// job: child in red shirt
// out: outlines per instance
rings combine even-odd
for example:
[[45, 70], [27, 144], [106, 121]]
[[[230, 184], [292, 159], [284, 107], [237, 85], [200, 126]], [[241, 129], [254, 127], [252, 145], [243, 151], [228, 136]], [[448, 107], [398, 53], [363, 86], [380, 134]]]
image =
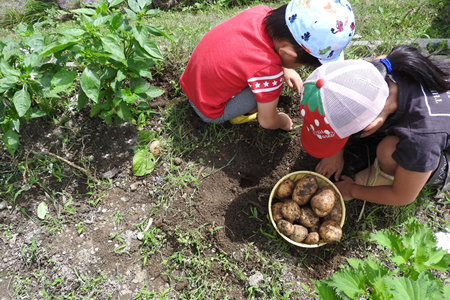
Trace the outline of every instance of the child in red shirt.
[[303, 83], [298, 73], [293, 70], [301, 66], [319, 66], [323, 63], [334, 61], [342, 57], [342, 49], [346, 46], [353, 36], [355, 26], [353, 13], [350, 5], [346, 0], [338, 1], [301, 1], [297, 0], [274, 10], [262, 5], [248, 9], [210, 30], [202, 39], [194, 50], [180, 80], [181, 85], [196, 113], [206, 122], [219, 124], [228, 121], [237, 124], [247, 122], [257, 117], [262, 128], [292, 130], [292, 121], [289, 116], [276, 110], [284, 81], [293, 89], [301, 90]]

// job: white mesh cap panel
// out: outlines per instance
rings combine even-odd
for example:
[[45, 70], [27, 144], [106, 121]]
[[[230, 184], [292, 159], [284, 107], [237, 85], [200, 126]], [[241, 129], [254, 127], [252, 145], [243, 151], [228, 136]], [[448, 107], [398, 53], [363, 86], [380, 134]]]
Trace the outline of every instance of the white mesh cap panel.
[[360, 60], [347, 60], [347, 61], [332, 63], [320, 67], [321, 70], [314, 76], [313, 80], [324, 79], [324, 84], [321, 90], [321, 95], [326, 117], [331, 126], [340, 138], [344, 138], [362, 130], [370, 124], [380, 113], [384, 107], [389, 90], [386, 82], [377, 69], [370, 63]]

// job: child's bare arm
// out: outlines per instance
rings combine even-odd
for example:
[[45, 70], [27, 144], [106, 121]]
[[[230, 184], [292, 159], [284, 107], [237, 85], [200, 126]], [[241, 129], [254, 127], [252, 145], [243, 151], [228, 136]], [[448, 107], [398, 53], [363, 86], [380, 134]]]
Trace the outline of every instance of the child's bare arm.
[[409, 204], [414, 201], [417, 196], [427, 181], [432, 172], [432, 171], [424, 173], [409, 171], [399, 166], [395, 174], [393, 185], [369, 187], [356, 184], [352, 179], [346, 176], [342, 176], [342, 181], [335, 183], [338, 188], [341, 192], [345, 200], [358, 199], [380, 204], [400, 206]]
[[287, 114], [280, 112], [278, 113], [276, 109], [278, 102], [278, 98], [273, 101], [266, 103], [257, 103], [258, 113], [258, 121], [263, 128], [268, 129], [275, 129], [292, 130], [293, 123], [291, 119]]

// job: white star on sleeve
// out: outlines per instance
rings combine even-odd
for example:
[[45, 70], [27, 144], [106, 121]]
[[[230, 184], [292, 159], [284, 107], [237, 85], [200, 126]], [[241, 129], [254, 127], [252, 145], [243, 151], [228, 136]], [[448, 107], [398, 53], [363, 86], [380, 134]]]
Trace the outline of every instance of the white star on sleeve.
[[266, 80], [266, 82], [264, 82], [264, 86], [267, 87], [269, 86], [269, 84]]
[[275, 86], [277, 85], [277, 81], [274, 80], [272, 83], [274, 87]]
[[259, 88], [260, 87], [260, 83], [258, 81], [255, 85], [255, 88]]

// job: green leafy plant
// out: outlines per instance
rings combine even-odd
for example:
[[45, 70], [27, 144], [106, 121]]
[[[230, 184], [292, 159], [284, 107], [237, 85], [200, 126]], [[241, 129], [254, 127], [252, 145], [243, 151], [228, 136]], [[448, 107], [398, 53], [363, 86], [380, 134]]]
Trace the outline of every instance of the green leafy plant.
[[144, 78], [153, 78], [149, 69], [164, 58], [156, 44], [149, 38], [153, 36], [162, 36], [169, 38], [162, 30], [154, 26], [144, 23], [144, 16], [158, 13], [158, 11], [146, 8], [151, 4], [151, 0], [128, 0], [129, 9], [124, 7], [125, 14], [113, 8], [125, 0], [115, 0], [110, 3], [106, 0], [97, 3], [95, 9], [85, 8], [73, 10], [77, 17], [77, 27], [71, 28], [65, 28], [54, 34], [49, 35], [47, 39], [51, 41], [41, 53], [42, 56], [54, 55], [56, 59], [63, 61], [71, 61], [80, 75], [80, 88], [78, 96], [78, 109], [83, 108], [88, 102], [92, 100], [91, 117], [98, 115], [109, 123], [113, 122], [115, 118], [119, 120], [132, 121], [133, 117], [137, 116], [136, 122], [141, 122], [150, 108], [148, 100], [154, 97], [160, 96], [163, 92], [155, 87], [151, 87]]
[[382, 261], [371, 259], [364, 260], [356, 259], [348, 259], [349, 266], [345, 266], [328, 279], [315, 281], [315, 290], [319, 295], [321, 299], [428, 299], [449, 299], [450, 286], [446, 285], [429, 270], [444, 271], [449, 270], [450, 254], [446, 251], [436, 248], [436, 240], [432, 231], [423, 224], [416, 222], [412, 218], [403, 224], [405, 232], [401, 235], [388, 230], [382, 230], [370, 235], [371, 239], [383, 248], [390, 250]]
[[161, 37], [171, 39], [163, 30], [144, 21], [144, 16], [157, 14], [159, 10], [147, 9], [152, 0], [128, 0], [129, 9], [124, 7], [125, 13], [113, 8], [125, 0], [114, 0], [110, 3], [106, 0], [93, 4], [96, 8], [82, 8], [71, 11], [77, 16], [74, 27], [65, 27], [56, 32], [44, 36], [34, 33], [40, 25], [19, 25], [16, 30], [20, 37], [20, 41], [7, 38], [0, 41], [0, 123], [3, 134], [3, 141], [12, 156], [19, 146], [20, 123], [35, 118], [49, 115], [60, 100], [60, 96], [72, 88], [76, 90], [78, 82], [77, 109], [81, 110], [91, 101], [91, 117], [98, 116], [109, 123], [117, 121], [128, 121], [141, 125], [153, 111], [148, 102], [153, 98], [161, 95], [163, 91], [149, 84], [146, 80], [152, 78], [151, 68], [164, 58], [158, 47], [150, 37]]

